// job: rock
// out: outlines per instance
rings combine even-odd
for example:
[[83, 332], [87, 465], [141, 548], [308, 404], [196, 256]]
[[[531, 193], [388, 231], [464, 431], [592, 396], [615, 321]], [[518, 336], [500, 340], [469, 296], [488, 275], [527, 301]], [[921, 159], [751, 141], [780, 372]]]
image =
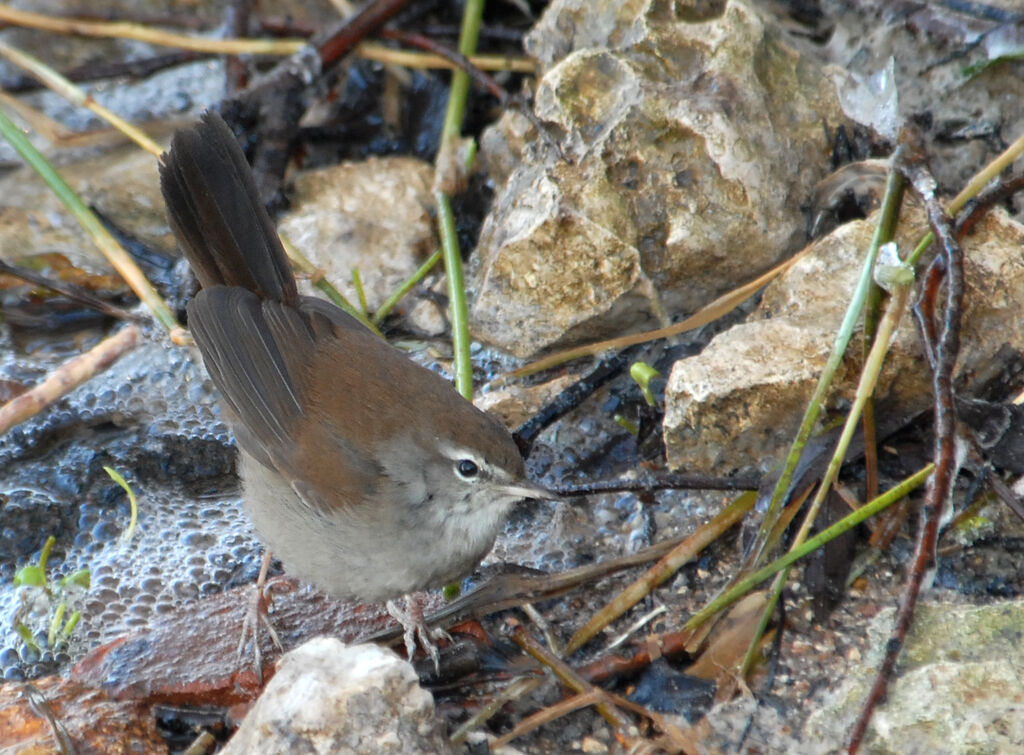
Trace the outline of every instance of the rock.
[[244, 720], [238, 731], [222, 752], [228, 755], [306, 752], [313, 753], [366, 752], [381, 753], [442, 753], [452, 751], [434, 713], [432, 696], [420, 687], [413, 667], [390, 651], [371, 644], [348, 646], [333, 638], [317, 638], [286, 654], [280, 661], [275, 675]]
[[496, 416], [509, 428], [515, 429], [530, 419], [551, 402], [563, 391], [578, 381], [575, 375], [563, 375], [537, 385], [527, 386], [520, 384], [507, 385], [481, 394], [474, 399], [474, 404], [480, 409]]
[[[89, 652], [71, 669], [70, 678], [78, 683], [100, 689], [114, 699], [192, 707], [226, 707], [254, 701], [261, 684], [248, 651], [240, 661], [237, 648], [252, 601], [254, 587], [248, 584], [163, 610], [148, 626], [141, 627]], [[265, 589], [274, 601], [268, 618], [289, 649], [327, 634], [347, 643], [394, 625], [394, 621], [383, 605], [360, 605], [332, 598], [288, 576], [270, 578]], [[281, 654], [262, 627], [259, 633], [263, 680], [272, 677]], [[423, 594], [427, 613], [436, 610], [444, 599], [435, 594]]]
[[[987, 606], [941, 604], [920, 604], [885, 702], [875, 711], [862, 750], [875, 753], [943, 752], [1018, 752], [1024, 749], [1024, 725], [1020, 713], [1024, 698], [1019, 627], [1024, 619], [1020, 602], [1006, 602]], [[872, 649], [863, 664], [812, 713], [803, 731], [803, 742], [837, 743], [843, 741], [868, 692], [884, 650], [895, 612], [891, 608], [877, 615], [869, 627]], [[825, 747], [814, 751], [833, 751]]]
[[102, 691], [56, 676], [50, 676], [27, 682], [5, 681], [0, 687], [0, 752], [39, 755], [70, 752], [89, 753], [132, 753], [138, 755], [161, 755], [168, 752], [167, 744], [161, 736], [150, 706], [134, 701], [113, 701]]
[[[121, 229], [130, 233], [146, 243], [168, 250], [173, 247], [157, 177], [157, 161], [153, 156], [132, 146], [72, 164], [60, 166], [58, 170], [69, 186], [83, 197], [85, 202], [106, 215]], [[21, 168], [0, 178], [0, 196], [5, 197], [0, 212], [0, 244], [7, 253], [33, 253], [58, 252], [65, 255], [77, 266], [97, 272], [107, 272], [112, 268], [54, 193], [28, 168]]]
[[[473, 332], [477, 338], [524, 357], [561, 345], [662, 323], [670, 312], [694, 310], [736, 284], [766, 270], [803, 238], [805, 222], [800, 206], [825, 171], [829, 140], [823, 126], [845, 123], [831, 84], [817, 67], [781, 43], [779, 33], [743, 2], [727, 2], [719, 15], [708, 18], [665, 15], [660, 2], [592, 4], [568, 0], [551, 3], [527, 46], [549, 68], [537, 86], [535, 113], [561, 136], [564, 159], [535, 137], [527, 143], [522, 115], [507, 115], [484, 139], [487, 163], [504, 182], [483, 228], [471, 270]], [[549, 32], [569, 41], [546, 41]]]
[[324, 271], [328, 279], [355, 305], [358, 301], [352, 282], [352, 268], [358, 267], [370, 310], [374, 310], [406, 280], [437, 247], [432, 216], [433, 199], [430, 189], [434, 169], [422, 161], [405, 157], [370, 158], [364, 162], [343, 164], [302, 173], [295, 178], [291, 209], [279, 224], [280, 231], [318, 267]]
[[[788, 449], [830, 350], [862, 264], [862, 257], [873, 232], [872, 220], [848, 223], [816, 243], [804, 257], [766, 288], [760, 305], [747, 322], [718, 335], [702, 353], [675, 363], [666, 386], [666, 411], [663, 427], [668, 462], [671, 468], [710, 474], [729, 474], [737, 471], [766, 470]], [[958, 373], [967, 396], [1001, 358], [998, 351], [1007, 345], [1014, 350], [1024, 349], [1024, 326], [1017, 314], [1024, 305], [1024, 265], [1018, 252], [1024, 242], [1024, 228], [1000, 210], [989, 214], [964, 241], [966, 289]], [[908, 414], [926, 408], [931, 402], [930, 376], [909, 313], [897, 332], [875, 391], [875, 399]], [[859, 333], [851, 344], [827, 400], [826, 410], [844, 411], [854, 396], [860, 372], [861, 343]], [[898, 239], [905, 250], [923, 233], [922, 213], [907, 207], [910, 217]]]

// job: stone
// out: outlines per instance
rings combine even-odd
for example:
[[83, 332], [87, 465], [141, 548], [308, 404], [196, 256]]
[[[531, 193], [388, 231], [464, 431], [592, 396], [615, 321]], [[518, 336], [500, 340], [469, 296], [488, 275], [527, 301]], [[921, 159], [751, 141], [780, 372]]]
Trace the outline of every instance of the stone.
[[279, 230], [326, 275], [327, 279], [355, 306], [358, 301], [352, 275], [353, 268], [358, 268], [370, 312], [375, 311], [438, 247], [432, 217], [433, 199], [430, 189], [433, 173], [431, 166], [414, 158], [388, 157], [312, 170], [297, 175], [290, 196], [292, 208], [280, 221]]
[[[875, 711], [862, 748], [864, 752], [883, 753], [938, 752], [1017, 752], [1024, 748], [1024, 718], [1019, 714], [1024, 702], [1024, 680], [1021, 673], [1020, 624], [1024, 618], [1019, 600], [982, 606], [935, 603], [919, 605], [885, 702]], [[868, 630], [872, 646], [864, 665], [856, 669], [809, 717], [802, 735], [804, 743], [841, 743], [863, 704], [881, 659], [893, 621], [894, 609], [887, 609], [874, 618]], [[835, 751], [822, 744], [819, 749], [809, 748], [809, 752]]]
[[434, 711], [433, 698], [419, 684], [413, 667], [389, 650], [370, 644], [346, 646], [337, 639], [322, 637], [310, 641], [283, 656], [275, 674], [231, 740], [222, 751], [226, 755], [289, 753], [299, 752], [327, 754], [345, 752], [428, 754], [452, 752]]
[[[560, 142], [561, 156], [542, 138], [525, 139], [523, 116], [509, 114], [482, 139], [497, 181], [503, 179], [471, 263], [472, 325], [474, 337], [523, 357], [573, 343], [663, 324], [672, 314], [693, 311], [735, 285], [766, 270], [800, 244], [806, 226], [801, 207], [815, 183], [825, 175], [830, 142], [822, 123], [833, 127], [845, 122], [832, 85], [818, 67], [783, 44], [780, 33], [743, 2], [726, 2], [718, 15], [669, 14], [660, 1], [596, 4], [569, 0], [551, 3], [526, 45], [548, 68], [536, 87], [535, 112]], [[563, 42], [545, 42], [547, 34], [558, 34]]]
[[[829, 353], [863, 263], [863, 256], [873, 232], [873, 219], [845, 224], [814, 244], [807, 254], [766, 288], [759, 306], [747, 321], [717, 336], [701, 354], [675, 362], [666, 385], [666, 410], [663, 428], [669, 467], [707, 474], [729, 474], [739, 471], [767, 470], [788, 450]], [[999, 209], [989, 214], [962, 242], [965, 249], [965, 294], [958, 373], [967, 396], [1001, 361], [1000, 348], [1024, 349], [1024, 326], [1017, 314], [1024, 305], [1024, 265], [1018, 252], [1024, 241], [1024, 228]], [[931, 401], [930, 374], [908, 311], [896, 333], [874, 393], [876, 400], [908, 415], [928, 407]], [[858, 329], [828, 395], [819, 426], [840, 415], [853, 400], [860, 374], [861, 336]], [[921, 210], [909, 205], [904, 209], [905, 221], [897, 238], [905, 251], [925, 232]]]

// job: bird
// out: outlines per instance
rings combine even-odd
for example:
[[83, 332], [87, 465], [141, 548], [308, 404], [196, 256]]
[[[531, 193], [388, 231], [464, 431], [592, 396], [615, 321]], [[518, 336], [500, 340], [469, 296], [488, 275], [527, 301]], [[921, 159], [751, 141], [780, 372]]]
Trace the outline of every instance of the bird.
[[489, 551], [516, 501], [557, 497], [528, 478], [523, 459], [509, 431], [498, 420], [474, 407], [442, 376], [415, 363], [333, 303], [300, 294], [282, 243], [257, 191], [249, 165], [231, 129], [215, 111], [208, 111], [196, 125], [177, 131], [160, 167], [160, 181], [170, 226], [201, 287], [187, 306], [187, 322], [237, 442], [244, 507], [264, 545], [282, 561], [285, 571], [337, 598], [384, 603], [402, 624], [410, 659], [417, 639], [438, 663], [437, 651], [415, 600], [398, 607], [399, 597], [451, 583], [470, 573]]

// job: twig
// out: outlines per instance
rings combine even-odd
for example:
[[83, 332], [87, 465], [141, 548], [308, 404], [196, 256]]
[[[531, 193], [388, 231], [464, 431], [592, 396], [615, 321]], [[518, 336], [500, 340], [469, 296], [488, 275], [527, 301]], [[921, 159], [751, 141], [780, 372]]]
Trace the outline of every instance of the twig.
[[21, 268], [0, 260], [0, 273], [18, 278], [34, 285], [49, 289], [83, 305], [91, 308], [111, 317], [137, 322], [142, 322], [143, 318], [133, 312], [110, 303], [63, 281], [50, 279], [34, 271]]
[[305, 40], [215, 39], [167, 32], [139, 24], [120, 22], [97, 22], [57, 17], [15, 9], [7, 5], [0, 5], [0, 21], [17, 26], [39, 29], [56, 33], [94, 37], [131, 39], [157, 45], [197, 51], [223, 54], [292, 55], [304, 46]]
[[[557, 151], [560, 158], [565, 159], [560, 146], [524, 99], [516, 95], [512, 95], [491, 76], [485, 73], [471, 57], [452, 50], [436, 42], [422, 34], [398, 30], [382, 29], [379, 35], [385, 38], [397, 40], [433, 53], [449, 63], [455, 69], [463, 71], [479, 86], [496, 98], [502, 107], [515, 107], [534, 127], [542, 138]], [[512, 70], [510, 65], [505, 70]], [[527, 72], [535, 73], [535, 69]]]
[[596, 694], [594, 703], [598, 711], [613, 728], [625, 734], [632, 722], [625, 717], [607, 697], [603, 690], [595, 687], [581, 677], [565, 663], [542, 646], [516, 621], [513, 619], [513, 640], [525, 651], [550, 669], [561, 683], [579, 694]]
[[379, 327], [382, 322], [402, 298], [425, 277], [442, 258], [442, 250], [437, 250], [411, 275], [384, 301], [372, 316], [371, 322]]
[[312, 85], [368, 35], [377, 30], [408, 4], [410, 0], [375, 0], [366, 5], [357, 13], [317, 35], [269, 72], [251, 84], [247, 89], [222, 103], [221, 114], [236, 133], [248, 132], [253, 141], [254, 148], [251, 160], [260, 197], [268, 204], [280, 201], [280, 183], [291, 155], [298, 131], [298, 124], [307, 107]]
[[[518, 622], [514, 622], [513, 640], [528, 653], [550, 669], [563, 684], [578, 693], [578, 697], [566, 699], [561, 706], [557, 705], [540, 712], [537, 716], [556, 710], [563, 715], [580, 706], [576, 704], [586, 699], [587, 704], [592, 704], [627, 744], [635, 737], [635, 728], [618, 708], [623, 707], [649, 719], [663, 731], [669, 743], [670, 751], [691, 754], [699, 751], [695, 738], [681, 730], [665, 717], [615, 694], [596, 687], [534, 640]], [[511, 732], [507, 737], [512, 738]]]
[[317, 268], [309, 258], [282, 233], [280, 239], [288, 257], [295, 269], [304, 274], [309, 276], [311, 283], [323, 293], [327, 298], [378, 336], [383, 337], [377, 325], [368, 320], [365, 314], [349, 302], [344, 296], [325, 276], [323, 271]]
[[[813, 527], [819, 512], [833, 484], [837, 479], [855, 433], [864, 406], [872, 395], [895, 332], [903, 316], [910, 290], [909, 283], [897, 287], [889, 301], [885, 314], [879, 324], [877, 337], [869, 354], [863, 365], [853, 404], [848, 413], [840, 438], [799, 530], [793, 538], [792, 549], [798, 548], [807, 538]], [[783, 570], [777, 577], [760, 623], [762, 630], [766, 628], [788, 578], [788, 570]], [[761, 633], [759, 631], [748, 648], [742, 669], [744, 675], [749, 671], [756, 658]], [[769, 548], [775, 539], [766, 533], [765, 540]]]
[[[225, 25], [231, 37], [243, 37], [247, 35], [252, 9], [252, 0], [235, 0], [227, 4], [225, 11]], [[241, 89], [247, 85], [248, 72], [247, 67], [241, 58], [236, 53], [228, 56], [225, 65], [228, 92], [232, 93]]]
[[74, 104], [88, 109], [111, 124], [145, 150], [158, 157], [162, 151], [161, 147], [135, 126], [95, 101], [92, 96], [45, 64], [27, 53], [12, 46], [0, 39], [0, 54], [41, 81], [49, 88], [55, 91]]
[[750, 589], [773, 576], [832, 539], [847, 531], [901, 499], [926, 481], [934, 469], [934, 464], [928, 464], [920, 470], [872, 501], [820, 532], [797, 549], [792, 550], [759, 570], [746, 576], [691, 617], [683, 627], [684, 631], [692, 630], [746, 594]]
[[576, 695], [565, 699], [553, 705], [546, 707], [522, 720], [512, 729], [502, 736], [495, 739], [491, 744], [492, 751], [505, 747], [512, 741], [542, 726], [565, 716], [577, 710], [598, 704], [605, 696], [601, 690], [595, 689], [588, 693]]
[[769, 535], [781, 510], [801, 455], [822, 407], [833, 377], [840, 366], [847, 346], [852, 336], [873, 280], [872, 275], [879, 247], [892, 237], [896, 219], [903, 195], [903, 181], [894, 170], [890, 175], [875, 231], [865, 256], [861, 274], [835, 338], [835, 342], [806, 408], [799, 428], [791, 446], [782, 473], [777, 482], [755, 541], [750, 550], [749, 564], [754, 564], [773, 547]]
[[454, 744], [458, 744], [465, 740], [468, 734], [487, 721], [509, 702], [520, 699], [538, 687], [542, 681], [540, 677], [521, 677], [511, 683], [497, 694], [486, 704], [453, 732], [448, 739]]
[[[370, 42], [361, 42], [355, 49], [355, 54], [363, 59], [404, 66], [408, 68], [425, 69], [457, 70], [460, 66], [451, 60], [447, 54], [435, 53], [424, 53], [402, 50], [396, 50], [378, 43]], [[489, 54], [476, 54], [465, 57], [472, 67], [480, 71], [507, 71], [515, 73], [536, 74], [536, 65], [531, 59], [520, 56]]]
[[971, 233], [974, 227], [990, 210], [993, 205], [999, 204], [1008, 199], [1024, 188], [1024, 172], [1015, 176], [1011, 176], [988, 187], [966, 203], [956, 218], [956, 228], [958, 237]]
[[[956, 418], [953, 388], [953, 373], [958, 353], [964, 283], [963, 256], [950, 219], [935, 196], [936, 184], [919, 153], [907, 154], [907, 164], [897, 160], [898, 168], [903, 172], [926, 207], [932, 232], [939, 241], [946, 268], [946, 298], [942, 324], [936, 341], [926, 351], [932, 354], [932, 383], [935, 400], [934, 458], [936, 470], [930, 482], [921, 510], [921, 520], [914, 555], [895, 621], [885, 648], [885, 654], [868, 696], [847, 740], [847, 751], [853, 753], [858, 750], [875, 708], [885, 696], [889, 681], [912, 622], [917, 600], [926, 575], [934, 565], [936, 543], [943, 510], [949, 497], [957, 468], [955, 429]], [[932, 329], [921, 325], [921, 338], [929, 343]]]
[[752, 492], [739, 497], [710, 521], [698, 529], [619, 594], [573, 635], [566, 647], [565, 655], [574, 652], [645, 597], [656, 587], [670, 578], [686, 563], [691, 560], [708, 545], [716, 540], [727, 530], [742, 519], [756, 501], [756, 494]]
[[562, 484], [551, 489], [560, 497], [586, 496], [606, 492], [633, 492], [646, 493], [664, 490], [758, 490], [760, 478], [740, 476], [725, 478], [675, 473], [666, 473], [632, 479], [619, 479], [598, 480], [577, 484]]
[[[99, 81], [109, 79], [142, 79], [164, 70], [211, 57], [211, 55], [189, 51], [178, 51], [134, 60], [122, 60], [109, 62], [94, 61], [62, 71], [60, 75], [70, 81], [78, 83]], [[35, 91], [45, 86], [32, 76], [18, 76], [2, 85], [8, 94], [21, 94]]]
[[671, 326], [606, 340], [562, 351], [532, 362], [495, 379], [492, 384], [500, 385], [514, 378], [522, 378], [585, 356], [592, 356], [609, 351], [664, 338], [669, 338], [700, 327], [716, 320], [748, 299], [763, 287], [801, 260], [813, 246], [809, 246], [757, 278], [719, 297], [684, 320]]
[[576, 408], [588, 397], [623, 371], [629, 362], [626, 353], [617, 353], [605, 357], [590, 372], [562, 391], [545, 406], [514, 432], [513, 436], [524, 458], [529, 456], [534, 442], [543, 430]]
[[46, 408], [68, 393], [106, 368], [137, 345], [141, 330], [131, 324], [114, 335], [104, 340], [88, 351], [69, 360], [54, 371], [44, 381], [0, 407], [0, 434], [5, 433], [18, 424]]
[[38, 716], [44, 719], [50, 726], [57, 745], [57, 752], [61, 755], [74, 755], [76, 750], [67, 729], [57, 717], [49, 701], [43, 692], [34, 685], [30, 683], [26, 686], [25, 693], [28, 699], [30, 709]]

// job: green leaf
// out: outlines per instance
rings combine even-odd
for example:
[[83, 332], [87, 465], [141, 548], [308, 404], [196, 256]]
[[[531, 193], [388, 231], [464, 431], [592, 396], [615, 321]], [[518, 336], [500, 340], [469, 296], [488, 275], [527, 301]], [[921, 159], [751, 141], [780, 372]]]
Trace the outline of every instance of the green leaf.
[[115, 470], [108, 466], [104, 466], [103, 468], [111, 478], [124, 489], [129, 498], [131, 514], [128, 528], [122, 533], [121, 542], [128, 542], [132, 537], [136, 529], [138, 520], [138, 508], [137, 499], [134, 492], [123, 476]]
[[630, 374], [632, 378], [639, 386], [646, 402], [650, 406], [655, 406], [655, 399], [650, 384], [653, 379], [660, 376], [660, 372], [650, 365], [641, 361], [633, 363], [630, 368]]
[[26, 565], [17, 571], [14, 577], [14, 586], [25, 586], [44, 587], [46, 583], [45, 572], [43, 568], [37, 565]]
[[31, 631], [24, 623], [17, 623], [14, 628], [16, 632], [28, 648], [36, 652], [41, 654], [41, 648], [35, 640]]
[[62, 578], [59, 583], [61, 588], [71, 587], [82, 588], [89, 591], [91, 584], [91, 571], [87, 568], [76, 570], [76, 571]]

